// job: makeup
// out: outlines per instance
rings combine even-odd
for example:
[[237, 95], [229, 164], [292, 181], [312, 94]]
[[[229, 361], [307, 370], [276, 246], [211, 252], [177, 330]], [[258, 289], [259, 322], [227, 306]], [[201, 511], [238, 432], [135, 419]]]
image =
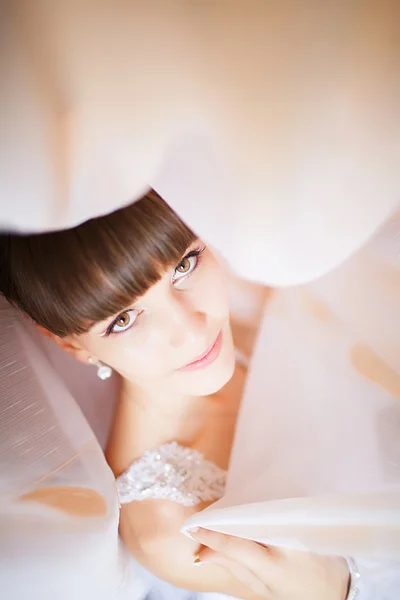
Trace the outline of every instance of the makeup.
[[218, 357], [221, 351], [222, 347], [222, 331], [220, 330], [215, 340], [211, 346], [207, 349], [205, 353], [201, 355], [193, 361], [182, 367], [176, 370], [180, 372], [185, 372], [197, 370], [205, 368], [212, 364]]

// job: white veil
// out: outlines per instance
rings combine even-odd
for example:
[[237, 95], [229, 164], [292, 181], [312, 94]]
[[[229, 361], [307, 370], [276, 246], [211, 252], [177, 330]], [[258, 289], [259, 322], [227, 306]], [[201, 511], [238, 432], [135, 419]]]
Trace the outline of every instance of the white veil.
[[398, 173], [400, 150], [399, 88], [399, 37], [400, 6], [396, 0], [339, 3], [329, 2], [301, 5], [296, 0], [263, 2], [242, 0], [188, 3], [177, 0], [144, 3], [133, 0], [83, 0], [64, 3], [47, 0], [4, 0], [0, 6], [1, 146], [1, 176], [0, 199], [2, 223], [21, 229], [40, 230], [67, 226], [127, 204], [152, 184], [204, 237], [220, 248], [241, 275], [276, 285], [291, 285], [318, 277], [350, 255], [390, 216], [399, 201]]
[[[133, 575], [130, 559], [120, 545], [117, 532], [119, 507], [116, 495], [114, 477], [105, 461], [101, 448], [73, 398], [50, 364], [35, 330], [2, 300], [0, 306], [1, 338], [0, 353], [1, 379], [0, 426], [0, 578], [3, 593], [10, 599], [31, 598], [37, 600], [44, 598], [99, 598], [124, 597]], [[136, 597], [131, 590], [129, 598], [141, 598], [140, 582], [135, 582]]]
[[[1, 2], [0, 69], [1, 78], [0, 195], [1, 226], [25, 230], [42, 230], [70, 225], [129, 203], [151, 185], [206, 239], [219, 249], [240, 275], [274, 285], [294, 286], [319, 278], [315, 283], [276, 292], [267, 312], [246, 393], [222, 512], [211, 510], [198, 517], [206, 525], [250, 537], [271, 537], [271, 513], [278, 515], [282, 526], [274, 528], [275, 543], [300, 544], [321, 550], [394, 556], [399, 547], [399, 437], [397, 387], [399, 372], [399, 274], [396, 220], [381, 238], [342, 264], [371, 238], [396, 209], [399, 201], [399, 4], [394, 0], [309, 6], [277, 2], [149, 3], [82, 0], [68, 3], [18, 0]], [[2, 305], [0, 377], [1, 444], [0, 467], [0, 579], [10, 598], [23, 598], [23, 588], [29, 580], [31, 598], [109, 598], [118, 593], [140, 598], [142, 590], [117, 542], [118, 509], [113, 480], [94, 435], [76, 404], [78, 386], [85, 405], [97, 401], [97, 391], [69, 364], [67, 371], [49, 360], [36, 335], [10, 308]], [[295, 496], [316, 498], [280, 504], [232, 509], [233, 505]], [[294, 528], [304, 507], [315, 514], [319, 528]], [[355, 510], [363, 528], [337, 527], [333, 537], [331, 523], [354, 523]], [[341, 471], [334, 470], [335, 450], [340, 450]], [[97, 411], [83, 409], [90, 423]], [[355, 346], [352, 356], [354, 371], [345, 360]], [[361, 501], [345, 495], [362, 493]], [[292, 475], [285, 483], [282, 468]], [[70, 385], [72, 376], [83, 386]], [[375, 504], [365, 494], [374, 492]], [[290, 434], [290, 447], [282, 445]]]
[[225, 497], [204, 512], [193, 516], [185, 527], [202, 526], [262, 542], [325, 553], [370, 558], [400, 558], [400, 211], [374, 239], [338, 268], [313, 283], [275, 291], [267, 308], [247, 383], [238, 424]]

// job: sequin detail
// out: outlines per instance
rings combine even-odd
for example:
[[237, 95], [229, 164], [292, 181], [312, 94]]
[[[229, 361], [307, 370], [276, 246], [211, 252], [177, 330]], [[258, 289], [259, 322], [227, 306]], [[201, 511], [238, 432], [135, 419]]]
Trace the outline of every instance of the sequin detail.
[[133, 462], [130, 466], [116, 481], [121, 504], [150, 499], [166, 499], [187, 506], [194, 506], [202, 502], [214, 501], [222, 497], [225, 488], [226, 478], [226, 472], [207, 460], [199, 451], [184, 447], [175, 442], [171, 442], [162, 446], [155, 450], [146, 451], [141, 458]]

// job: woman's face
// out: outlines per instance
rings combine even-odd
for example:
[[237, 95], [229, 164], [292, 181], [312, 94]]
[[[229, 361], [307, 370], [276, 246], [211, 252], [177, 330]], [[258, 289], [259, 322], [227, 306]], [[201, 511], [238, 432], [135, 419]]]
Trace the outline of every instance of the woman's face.
[[161, 280], [130, 306], [121, 307], [121, 312], [108, 320], [97, 324], [87, 333], [74, 338], [88, 355], [98, 359], [110, 366], [124, 378], [151, 393], [197, 395], [206, 395], [218, 391], [232, 377], [235, 361], [233, 344], [229, 320], [229, 306], [226, 275], [211, 251], [198, 240], [187, 251], [179, 264], [164, 275]]

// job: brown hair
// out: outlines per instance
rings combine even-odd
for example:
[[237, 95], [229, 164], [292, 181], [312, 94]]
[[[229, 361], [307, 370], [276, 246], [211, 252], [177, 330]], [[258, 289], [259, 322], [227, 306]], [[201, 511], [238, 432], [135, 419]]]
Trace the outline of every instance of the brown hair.
[[106, 319], [122, 310], [143, 294], [162, 277], [166, 270], [179, 262], [185, 251], [196, 239], [195, 235], [153, 190], [140, 200], [109, 215], [90, 220], [72, 229], [56, 232], [30, 235], [0, 234], [0, 290], [9, 302], [26, 313], [38, 324], [60, 337], [87, 332], [96, 323]]

